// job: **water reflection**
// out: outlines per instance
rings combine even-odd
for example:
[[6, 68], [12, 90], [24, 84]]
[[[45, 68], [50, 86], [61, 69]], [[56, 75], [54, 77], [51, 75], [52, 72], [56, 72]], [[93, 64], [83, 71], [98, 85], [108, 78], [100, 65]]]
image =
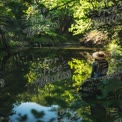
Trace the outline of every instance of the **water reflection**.
[[[8, 118], [11, 112], [13, 103], [19, 103], [23, 102], [23, 104], [26, 102], [34, 102], [41, 106], [48, 106], [57, 105], [64, 109], [69, 108], [74, 111], [78, 113], [82, 119], [82, 121], [91, 122], [111, 122], [121, 117], [121, 100], [112, 101], [108, 100], [94, 100], [93, 98], [87, 99], [83, 99], [77, 91], [81, 82], [89, 77], [91, 66], [87, 63], [90, 55], [95, 51], [91, 50], [63, 50], [59, 49], [55, 50], [51, 49], [52, 50], [46, 49], [33, 49], [27, 50], [15, 53], [16, 54], [10, 55], [3, 53], [0, 57], [0, 79], [3, 79], [5, 82], [5, 86], [0, 89], [0, 116], [5, 117], [4, 121], [8, 122]], [[22, 117], [26, 119], [26, 115]]]
[[49, 59], [44, 58], [43, 60], [39, 60], [38, 62], [33, 62], [30, 66], [30, 70], [28, 74], [26, 75], [28, 79], [28, 82], [31, 82], [29, 83], [38, 85], [39, 88], [43, 88], [45, 85], [49, 84], [53, 84], [55, 82], [60, 81], [60, 82], [64, 80], [71, 79], [71, 72], [67, 64], [67, 61], [61, 57], [61, 59], [57, 57], [51, 59], [47, 58]]
[[53, 120], [56, 121], [56, 112], [57, 106], [45, 107], [40, 105], [33, 102], [25, 102], [27, 103], [22, 103], [19, 105], [14, 105], [14, 107], [12, 111], [13, 112], [11, 116], [9, 116], [10, 122], [18, 122], [22, 121], [31, 122], [36, 122], [40, 120], [41, 121], [47, 122], [46, 121], [46, 120], [49, 121]]
[[64, 109], [66, 110], [57, 109], [60, 107], [56, 105], [49, 106], [51, 107], [42, 106], [36, 103], [32, 102], [25, 102], [27, 103], [22, 103], [18, 105], [14, 105], [14, 107], [12, 111], [13, 112], [11, 116], [9, 116], [10, 122], [18, 122], [22, 121], [31, 122], [59, 122], [57, 121], [66, 122], [81, 122], [82, 118], [80, 117], [76, 117], [77, 115], [77, 113], [73, 111], [69, 110], [71, 109]]

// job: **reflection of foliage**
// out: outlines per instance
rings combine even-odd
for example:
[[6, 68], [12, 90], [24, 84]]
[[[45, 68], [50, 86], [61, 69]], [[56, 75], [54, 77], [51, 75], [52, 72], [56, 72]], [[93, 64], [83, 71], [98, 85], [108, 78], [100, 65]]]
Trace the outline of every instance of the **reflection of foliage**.
[[[74, 82], [71, 81], [71, 79], [61, 80], [63, 81], [57, 81], [53, 83], [45, 85], [43, 88], [40, 88], [34, 84], [30, 86], [29, 84], [28, 87], [28, 92], [23, 93], [25, 94], [18, 95], [18, 99], [20, 99], [26, 101], [33, 101], [38, 103], [42, 105], [47, 105], [57, 104], [63, 108], [70, 107], [75, 111], [78, 111], [79, 114], [84, 113], [84, 111], [90, 111], [84, 107], [83, 111], [80, 107], [82, 105], [80, 104], [75, 104], [78, 103], [78, 100], [81, 101], [81, 97], [80, 99], [79, 97], [74, 95], [74, 93], [78, 93], [76, 92], [76, 88], [74, 88], [74, 86], [77, 87], [81, 82], [81, 80], [87, 79], [85, 78], [89, 76], [90, 70], [89, 72], [90, 67], [83, 61], [74, 60], [74, 62], [69, 61], [70, 68], [74, 70], [75, 71], [75, 75], [74, 76], [79, 74], [81, 78], [80, 82], [79, 80], [77, 85], [77, 81]], [[34, 81], [38, 76], [43, 74], [42, 70], [44, 67], [48, 69], [50, 69], [50, 67], [52, 67], [56, 66], [56, 64], [54, 64], [48, 65], [44, 65], [43, 61], [39, 60], [37, 63], [37, 61], [32, 63], [30, 67], [30, 71], [29, 72], [26, 76], [28, 79], [30, 83]], [[80, 64], [82, 68], [83, 66], [84, 68], [77, 69]], [[63, 61], [59, 62], [57, 64], [58, 66]], [[71, 103], [74, 101], [74, 104]], [[73, 65], [71, 68], [71, 64]], [[36, 93], [35, 95], [35, 91], [36, 89]], [[64, 68], [63, 70], [65, 70]], [[83, 79], [82, 77], [83, 75]], [[75, 79], [77, 80], [77, 78]], [[30, 94], [31, 92], [31, 96]]]
[[[114, 120], [116, 120], [120, 118], [122, 119], [122, 113], [118, 111], [120, 110], [116, 108], [112, 108], [108, 111], [112, 112], [110, 113], [112, 117], [113, 115]], [[114, 122], [119, 122], [119, 120], [117, 121]], [[120, 120], [120, 121], [121, 121], [122, 120]]]
[[[55, 58], [55, 60], [51, 59], [47, 60], [49, 59], [39, 60], [38, 62], [34, 62], [31, 64], [29, 73], [26, 76], [28, 80], [28, 89], [31, 93], [31, 100], [34, 101], [38, 101], [40, 103], [41, 100], [41, 104], [47, 104], [43, 101], [49, 102], [47, 103], [50, 104], [50, 105], [55, 103], [55, 102], [63, 106], [67, 106], [70, 102], [74, 98], [71, 92], [72, 88], [71, 83], [72, 85], [72, 83], [69, 76], [65, 79], [62, 78], [61, 80], [59, 79], [53, 82], [52, 83], [50, 78], [44, 79], [46, 80], [45, 85], [44, 87], [40, 87], [36, 82], [38, 79], [39, 83], [42, 82], [43, 82], [42, 78], [49, 76], [51, 77], [58, 74], [56, 73], [63, 73], [58, 75], [62, 76], [61, 75], [66, 72], [65, 71], [69, 71], [68, 65], [64, 59]], [[24, 94], [28, 96], [28, 93]], [[36, 96], [35, 92], [35, 90], [37, 94], [38, 93]], [[62, 65], [60, 64], [61, 62], [62, 64]], [[61, 96], [60, 98], [58, 97]], [[62, 61], [63, 59], [63, 63]], [[52, 64], [51, 62], [52, 60]], [[68, 70], [67, 69], [68, 67]]]
[[108, 96], [108, 98], [112, 97], [113, 98], [117, 98], [122, 97], [121, 95], [122, 83], [122, 82], [116, 79], [110, 79], [108, 80], [104, 80], [100, 82], [102, 83], [98, 86], [98, 90], [99, 88], [102, 92], [102, 96], [96, 97], [99, 99], [103, 98], [107, 98]]
[[38, 112], [37, 110], [33, 109], [31, 111], [35, 118], [41, 118], [45, 115], [44, 111]]
[[47, 64], [43, 64], [42, 60], [41, 62], [40, 60], [39, 63], [35, 62], [31, 64], [31, 69], [27, 75], [25, 76], [28, 78], [28, 82], [32, 82], [36, 80], [37, 78], [42, 76], [43, 75], [42, 72], [42, 68], [50, 69], [49, 68]]
[[73, 86], [76, 87], [80, 85], [82, 81], [86, 79], [90, 76], [91, 68], [85, 61], [76, 59], [72, 59], [72, 61], [69, 61], [70, 68], [73, 70], [73, 78], [72, 76], [73, 82], [74, 80]]
[[18, 119], [19, 121], [20, 122], [26, 121], [28, 119], [26, 114], [22, 116], [23, 115], [19, 114], [20, 118]]

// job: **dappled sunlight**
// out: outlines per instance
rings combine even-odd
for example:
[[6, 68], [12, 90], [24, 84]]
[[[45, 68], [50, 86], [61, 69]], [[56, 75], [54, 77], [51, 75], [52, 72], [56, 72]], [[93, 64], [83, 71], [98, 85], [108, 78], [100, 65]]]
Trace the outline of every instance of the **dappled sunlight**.
[[108, 42], [108, 37], [106, 32], [103, 33], [103, 32], [96, 30], [92, 30], [94, 31], [90, 31], [90, 32], [85, 34], [84, 36], [84, 40], [87, 42], [91, 41], [95, 44], [102, 44], [103, 43], [104, 44]]

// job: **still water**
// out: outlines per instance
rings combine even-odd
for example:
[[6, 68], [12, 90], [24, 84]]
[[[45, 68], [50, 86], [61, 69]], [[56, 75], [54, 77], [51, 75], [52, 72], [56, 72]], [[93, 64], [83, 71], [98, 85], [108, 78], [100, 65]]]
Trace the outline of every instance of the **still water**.
[[[80, 85], [83, 80], [87, 79], [90, 75], [91, 69], [90, 65], [87, 65], [88, 61], [91, 60], [91, 54], [98, 49], [77, 49], [73, 48], [69, 49], [53, 48], [42, 48], [40, 49], [36, 48], [34, 49], [29, 49], [21, 51], [17, 51], [17, 52], [10, 54], [3, 52], [0, 53], [0, 113], [0, 122], [8, 122], [10, 118], [18, 118], [17, 120], [11, 119], [11, 122], [48, 122], [50, 119], [50, 122], [54, 122], [54, 117], [55, 119], [58, 112], [64, 118], [60, 120], [55, 120], [55, 122], [114, 122], [122, 122], [121, 110], [119, 110], [119, 105], [121, 104], [121, 100], [97, 100], [93, 98], [87, 99], [83, 99], [80, 95], [78, 91]], [[43, 119], [39, 119], [43, 116], [38, 116], [38, 111], [42, 111], [41, 110], [45, 111], [46, 115]], [[50, 110], [55, 111], [56, 108], [60, 108], [54, 113], [49, 113]], [[29, 112], [33, 113], [33, 117], [38, 119], [31, 118]], [[73, 113], [74, 118], [67, 113]], [[53, 119], [49, 118], [50, 115]], [[17, 116], [18, 110], [19, 112]]]

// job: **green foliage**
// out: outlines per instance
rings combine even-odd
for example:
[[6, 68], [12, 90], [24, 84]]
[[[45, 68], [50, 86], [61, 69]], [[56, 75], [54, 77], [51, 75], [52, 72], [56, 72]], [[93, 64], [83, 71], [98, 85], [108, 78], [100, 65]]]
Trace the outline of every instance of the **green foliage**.
[[91, 24], [90, 19], [86, 16], [85, 12], [86, 13], [88, 9], [92, 7], [92, 4], [90, 2], [84, 1], [81, 0], [79, 4], [78, 3], [77, 8], [75, 5], [74, 9], [75, 7], [74, 14], [74, 18], [75, 22], [72, 24], [70, 29], [68, 30], [74, 33], [74, 35], [77, 35], [83, 33], [88, 30], [90, 29]]
[[[49, 69], [49, 66], [46, 64], [41, 63], [43, 62], [38, 63], [34, 62], [36, 63], [32, 63], [31, 66], [30, 70], [28, 74], [25, 76], [28, 78], [28, 82], [30, 82], [30, 83], [34, 81], [38, 78], [43, 76], [42, 71], [43, 68]], [[35, 68], [39, 67], [38, 68], [38, 69]]]
[[[66, 23], [62, 21], [69, 21], [68, 19], [72, 18], [72, 12], [67, 6], [70, 4], [75, 3], [72, 1], [60, 1], [62, 0], [54, 1], [50, 1], [50, 4], [47, 0], [43, 0], [43, 1], [36, 3], [38, 4], [34, 4], [31, 6], [29, 6], [27, 12], [26, 10], [27, 16], [25, 14], [24, 18], [25, 22], [23, 23], [25, 27], [24, 28], [24, 33], [26, 33], [27, 37], [33, 37], [34, 35], [38, 35], [49, 34], [53, 32], [53, 33], [57, 31], [58, 33], [58, 30], [61, 31], [63, 30], [63, 27], [68, 25], [68, 27], [70, 23]], [[66, 29], [67, 31], [67, 26]], [[57, 5], [58, 3], [58, 7]]]
[[24, 3], [11, 0], [12, 1], [2, 1], [2, 3], [0, 7], [2, 8], [1, 14], [0, 17], [1, 18], [0, 21], [0, 30], [1, 30], [0, 34], [2, 38], [3, 46], [3, 47], [8, 48], [9, 41], [12, 40], [16, 42], [16, 41], [20, 41], [23, 40], [24, 36], [22, 33], [22, 29], [21, 18], [25, 13], [24, 11], [26, 10], [26, 7]]
[[19, 46], [20, 47], [24, 45], [23, 43], [27, 43], [25, 42], [22, 43], [22, 42], [10, 40], [9, 43], [9, 44], [12, 48], [15, 47], [15, 48]]
[[[25, 1], [21, 0], [17, 1], [12, 0], [8, 1], [9, 0], [5, 1], [2, 0], [0, 7], [1, 11], [0, 24], [0, 29], [6, 34], [1, 34], [8, 39], [7, 40], [7, 41], [2, 40], [0, 44], [1, 46], [2, 47], [7, 46], [3, 43], [7, 43], [11, 40], [15, 41], [21, 41], [40, 40], [41, 43], [43, 39], [42, 37], [43, 35], [47, 36], [48, 35], [52, 37], [51, 43], [56, 42], [58, 42], [55, 35], [64, 36], [65, 36], [67, 42], [68, 39], [69, 41], [69, 37], [64, 35], [65, 34], [72, 35], [79, 35], [83, 34], [92, 30], [97, 30], [109, 33], [109, 39], [107, 40], [115, 40], [118, 42], [117, 43], [121, 44], [121, 2], [119, 1], [113, 1], [111, 0], [106, 2], [106, 0], [101, 1], [95, 0], [91, 1], [85, 0], [52, 0], [49, 2], [48, 0], [36, 1]], [[110, 22], [107, 21], [104, 25], [100, 26], [99, 25], [103, 23], [104, 19], [104, 15], [107, 16], [111, 16], [115, 15], [120, 17], [119, 18], [115, 17], [114, 19], [118, 19], [116, 23], [111, 23], [115, 21], [111, 18]], [[101, 19], [103, 16], [103, 21], [98, 22], [97, 20]], [[118, 9], [116, 11], [116, 9], [118, 5]], [[108, 11], [109, 9], [109, 12], [105, 12]], [[94, 24], [99, 23], [96, 25]], [[105, 40], [100, 40], [103, 41]]]
[[116, 72], [114, 73], [119, 72], [121, 72], [122, 70], [122, 53], [121, 46], [117, 44], [116, 45], [116, 40], [115, 40], [113, 41], [107, 46], [107, 49], [110, 53], [111, 58], [110, 56], [109, 59], [109, 63], [110, 61], [109, 66], [109, 74]]

